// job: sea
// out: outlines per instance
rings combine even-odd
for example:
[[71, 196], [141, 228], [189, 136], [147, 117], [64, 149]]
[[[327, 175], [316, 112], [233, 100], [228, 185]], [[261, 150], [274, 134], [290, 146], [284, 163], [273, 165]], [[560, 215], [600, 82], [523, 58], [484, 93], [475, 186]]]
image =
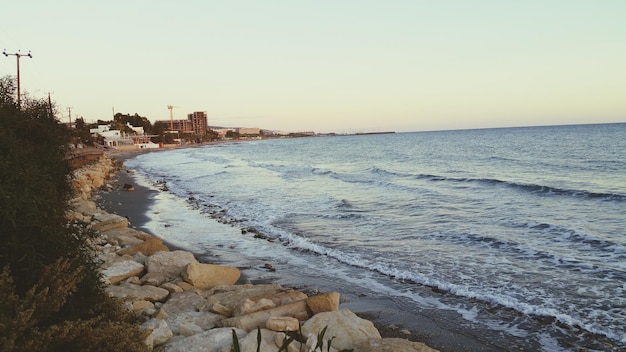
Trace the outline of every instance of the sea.
[[[380, 310], [387, 310], [406, 327], [418, 331], [426, 318], [430, 330], [425, 339], [442, 350], [533, 351], [626, 351], [626, 123], [309, 137], [229, 142], [141, 154], [124, 162], [140, 185], [156, 190], [145, 227], [171, 243], [195, 252], [204, 260], [234, 264], [264, 277], [303, 286], [316, 285], [345, 294], [346, 306], [364, 299]], [[444, 330], [455, 332], [454, 342], [446, 341]], [[463, 338], [475, 344], [463, 346]]]

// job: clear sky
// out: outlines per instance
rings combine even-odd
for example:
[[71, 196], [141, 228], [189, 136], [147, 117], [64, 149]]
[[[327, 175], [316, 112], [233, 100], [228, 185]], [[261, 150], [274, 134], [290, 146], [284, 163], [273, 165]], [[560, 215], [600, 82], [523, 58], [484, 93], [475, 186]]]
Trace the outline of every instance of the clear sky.
[[[70, 106], [73, 117], [82, 116], [86, 121], [111, 120], [114, 112], [137, 114], [152, 120], [169, 119], [168, 105], [174, 105], [174, 118], [186, 118], [187, 113], [206, 110], [210, 125], [253, 127], [290, 131], [340, 132], [402, 131], [611, 122], [626, 122], [626, 0], [423, 0], [347, 0], [167, 1], [151, 0], [67, 1], [5, 1], [0, 7], [0, 48], [10, 53], [32, 51], [33, 58], [20, 59], [22, 90], [36, 97], [45, 97], [49, 91], [65, 120]], [[16, 58], [0, 56], [0, 76], [16, 75]]]

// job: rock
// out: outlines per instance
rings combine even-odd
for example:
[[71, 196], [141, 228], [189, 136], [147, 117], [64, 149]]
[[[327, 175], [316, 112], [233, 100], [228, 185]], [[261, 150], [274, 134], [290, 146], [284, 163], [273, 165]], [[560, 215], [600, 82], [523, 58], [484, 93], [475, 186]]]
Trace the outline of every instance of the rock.
[[151, 319], [142, 324], [142, 328], [152, 330], [152, 337], [154, 346], [158, 346], [163, 344], [167, 342], [173, 335], [173, 333], [170, 329], [166, 321], [158, 319]]
[[306, 303], [305, 300], [291, 303], [273, 308], [252, 313], [222, 320], [218, 325], [224, 327], [228, 326], [237, 327], [244, 330], [249, 331], [256, 329], [259, 327], [265, 327], [268, 319], [272, 317], [281, 317], [288, 316], [303, 320], [308, 317]]
[[[304, 346], [300, 342], [296, 340], [292, 340], [285, 348], [281, 349], [281, 351], [290, 352], [301, 352], [305, 351]], [[289, 339], [289, 336], [282, 332], [276, 332], [274, 343], [280, 348], [287, 343], [286, 339]], [[335, 352], [337, 351], [331, 348], [331, 352]], [[322, 352], [326, 352], [325, 350]]]
[[170, 279], [170, 276], [168, 274], [160, 272], [150, 272], [141, 277], [141, 283], [145, 285], [157, 286], [158, 287], [164, 284], [166, 280]]
[[161, 285], [160, 287], [165, 289], [169, 291], [171, 293], [180, 293], [185, 291], [179, 286], [177, 284], [171, 283], [168, 282]]
[[192, 311], [198, 311], [200, 307], [205, 306], [206, 300], [195, 292], [191, 291], [184, 291], [186, 292], [172, 294], [170, 298], [161, 308], [166, 311], [169, 315], [173, 315], [178, 314], [185, 312]]
[[247, 299], [240, 303], [238, 307], [234, 311], [234, 316], [244, 315], [247, 314], [262, 310], [264, 310], [276, 307], [276, 304], [270, 299], [265, 298], [261, 298], [261, 299], [257, 301], [253, 301], [249, 299]]
[[124, 283], [118, 286], [109, 286], [104, 289], [111, 296], [122, 299], [141, 300], [145, 300], [153, 302], [163, 301], [169, 296], [170, 292], [164, 289], [152, 286], [140, 286]]
[[122, 237], [127, 239], [129, 238], [143, 240], [137, 236], [142, 232], [132, 228], [126, 227], [122, 227], [116, 228], [101, 231], [102, 236], [106, 238], [111, 242], [116, 241], [114, 242], [120, 243], [119, 238]]
[[84, 216], [91, 218], [91, 216], [97, 212], [97, 207], [95, 202], [91, 200], [74, 200], [70, 205], [74, 211], [78, 212]]
[[102, 271], [103, 276], [112, 284], [115, 284], [124, 280], [131, 277], [140, 275], [144, 269], [143, 265], [132, 260], [118, 260], [110, 263], [107, 268]]
[[206, 331], [202, 333], [181, 339], [175, 340], [173, 339], [162, 347], [162, 352], [219, 352], [223, 351], [223, 348], [232, 346], [233, 330], [238, 339], [242, 339], [248, 334], [244, 331], [239, 329], [227, 328], [219, 328]]
[[274, 341], [275, 341], [276, 332], [265, 329], [260, 329], [261, 337], [260, 345], [258, 342], [258, 331], [252, 332], [250, 333], [242, 339], [239, 340], [239, 344], [241, 352], [276, 352], [278, 348]]
[[201, 328], [202, 331], [211, 329], [215, 327], [217, 323], [225, 317], [218, 314], [207, 312], [188, 311], [175, 314], [170, 314], [166, 319], [169, 325], [173, 332], [178, 334], [182, 334], [179, 330], [181, 325], [188, 324], [193, 324]]
[[309, 298], [304, 292], [297, 291], [290, 289], [282, 289], [281, 291], [271, 296], [270, 298], [277, 306], [302, 300]]
[[[139, 239], [132, 235], [130, 236], [125, 236], [121, 235], [116, 238], [116, 240], [120, 246], [125, 247], [130, 247], [142, 244], [144, 241], [140, 239]], [[120, 255], [124, 255], [126, 253], [117, 253]]]
[[145, 264], [148, 273], [155, 272], [159, 272], [164, 273], [173, 278], [178, 277], [186, 266], [191, 263], [197, 263], [197, 261], [192, 253], [186, 251], [176, 250], [178, 251], [164, 252], [158, 252], [148, 257]]
[[123, 282], [135, 285], [141, 285], [141, 283], [140, 279], [136, 276], [133, 276], [127, 279]]
[[169, 315], [162, 309], [160, 309], [154, 313], [153, 317], [157, 319], [165, 319], [169, 317]]
[[326, 312], [337, 311], [339, 307], [340, 293], [336, 292], [331, 292], [307, 298], [307, 305], [314, 315], [322, 312]]
[[357, 345], [366, 341], [371, 338], [381, 338], [380, 334], [371, 321], [360, 318], [348, 309], [342, 309], [334, 312], [325, 312], [317, 314], [302, 325], [302, 331], [303, 335], [308, 337], [309, 335], [316, 336], [327, 326], [325, 339], [329, 339], [335, 337], [331, 345], [338, 350], [351, 349], [355, 349]]
[[151, 238], [141, 241], [137, 244], [134, 245], [119, 252], [120, 255], [124, 255], [126, 254], [133, 255], [137, 253], [141, 253], [147, 256], [150, 256], [160, 251], [169, 251], [169, 248], [165, 245], [163, 243], [161, 239], [155, 237], [151, 237]]
[[422, 343], [409, 341], [409, 340], [397, 338], [385, 338], [381, 339], [373, 338], [362, 342], [356, 347], [355, 351], [368, 352], [437, 352], [438, 350], [433, 349]]
[[132, 256], [133, 260], [137, 262], [145, 265], [145, 261], [147, 258], [148, 257], [140, 252], [136, 253]]
[[238, 268], [219, 265], [198, 263], [199, 262], [193, 262], [186, 266], [182, 273], [182, 278], [187, 282], [200, 289], [206, 290], [219, 285], [231, 285], [238, 281], [241, 274]]
[[[219, 303], [233, 311], [238, 307], [240, 303], [247, 299], [252, 300], [258, 300], [262, 298], [272, 297], [275, 295], [290, 289], [285, 289], [281, 286], [277, 284], [272, 284], [250, 285], [239, 285], [217, 286], [206, 292], [207, 302], [208, 306], [214, 303]], [[225, 290], [222, 292], [217, 292], [216, 288], [221, 288], [220, 291]]]
[[154, 309], [154, 303], [153, 303], [149, 301], [141, 300], [137, 300], [132, 302], [132, 307], [133, 311], [138, 312], [145, 311], [143, 310], [150, 309]]
[[123, 190], [131, 192], [135, 190], [134, 186], [130, 184], [124, 184], [123, 186]]
[[233, 311], [232, 309], [221, 304], [216, 302], [206, 307], [208, 311], [215, 313], [220, 314], [226, 317], [232, 317], [233, 315]]
[[178, 326], [179, 334], [187, 337], [190, 336], [201, 333], [204, 331], [202, 328], [195, 324], [191, 323], [183, 323]]
[[94, 215], [94, 220], [91, 224], [91, 228], [96, 231], [105, 232], [114, 229], [120, 228], [124, 228], [128, 227], [129, 223], [127, 218], [118, 215], [105, 213], [103, 214], [99, 213]]
[[196, 289], [194, 286], [186, 282], [183, 281], [175, 283], [184, 290], [182, 291], [187, 291]]
[[[327, 334], [323, 336], [323, 340], [320, 342], [317, 335], [311, 335], [308, 335], [306, 341], [304, 345], [304, 351], [318, 351], [338, 352], [332, 345], [332, 341], [330, 341], [330, 346], [328, 346], [330, 338], [327, 338]], [[355, 350], [349, 349], [348, 351], [353, 351]], [[318, 348], [318, 342], [320, 346]]]
[[300, 324], [299, 320], [295, 318], [291, 317], [270, 317], [266, 322], [266, 328], [273, 331], [279, 332], [294, 331], [298, 331]]

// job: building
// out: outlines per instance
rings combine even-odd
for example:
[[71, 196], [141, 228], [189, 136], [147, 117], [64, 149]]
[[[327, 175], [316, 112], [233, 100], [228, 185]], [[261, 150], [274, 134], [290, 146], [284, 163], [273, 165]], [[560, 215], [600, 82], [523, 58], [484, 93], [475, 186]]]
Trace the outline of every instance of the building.
[[260, 128], [239, 128], [239, 131], [238, 131], [241, 136], [259, 136], [261, 132]]
[[207, 112], [195, 112], [194, 113], [188, 114], [188, 118], [191, 122], [192, 128], [194, 133], [198, 135], [206, 135], [207, 133], [208, 122], [207, 119]]
[[171, 131], [176, 131], [182, 134], [187, 133], [192, 133], [200, 135], [206, 135], [208, 126], [207, 113], [205, 112], [196, 112], [188, 114], [188, 118], [185, 120], [159, 120], [154, 123], [162, 123], [171, 126]]
[[108, 125], [98, 125], [98, 128], [89, 130], [95, 136], [99, 135], [104, 138], [104, 146], [120, 149], [144, 149], [159, 148], [159, 145], [151, 142], [151, 138], [157, 135], [146, 135], [144, 132], [143, 127], [135, 127], [129, 124], [127, 126], [135, 132], [131, 134], [126, 134], [118, 130], [111, 130]]

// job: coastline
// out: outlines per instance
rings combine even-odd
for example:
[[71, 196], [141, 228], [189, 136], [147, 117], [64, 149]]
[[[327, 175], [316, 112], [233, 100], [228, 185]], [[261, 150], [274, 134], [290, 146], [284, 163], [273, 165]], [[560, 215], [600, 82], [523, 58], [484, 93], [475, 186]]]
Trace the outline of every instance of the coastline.
[[[292, 276], [289, 284], [304, 292], [325, 292], [334, 290], [341, 293], [340, 308], [347, 308], [366, 320], [372, 321], [383, 337], [394, 337], [422, 343], [442, 351], [506, 351], [508, 346], [496, 346], [479, 336], [472, 336], [457, 326], [450, 320], [436, 312], [426, 315], [409, 314], [391, 298], [370, 296], [351, 287], [342, 287], [340, 283], [320, 278], [300, 278], [294, 281]], [[111, 177], [110, 182], [113, 186], [113, 190], [106, 192], [98, 192], [96, 198], [99, 208], [111, 213], [126, 217], [130, 223], [129, 227], [146, 232], [162, 239], [159, 234], [143, 226], [150, 220], [148, 212], [156, 195], [161, 191], [141, 186], [136, 183], [132, 171], [124, 166], [117, 174]], [[273, 279], [263, 275], [268, 272], [261, 272], [255, 268], [241, 268], [242, 277], [254, 283], [273, 283]], [[162, 150], [108, 152], [107, 157], [123, 162], [144, 152], [158, 152]], [[133, 193], [122, 189], [124, 184], [134, 185]], [[173, 250], [179, 247], [164, 240], [165, 244]], [[233, 226], [229, 224], [217, 224], [231, 231]]]

